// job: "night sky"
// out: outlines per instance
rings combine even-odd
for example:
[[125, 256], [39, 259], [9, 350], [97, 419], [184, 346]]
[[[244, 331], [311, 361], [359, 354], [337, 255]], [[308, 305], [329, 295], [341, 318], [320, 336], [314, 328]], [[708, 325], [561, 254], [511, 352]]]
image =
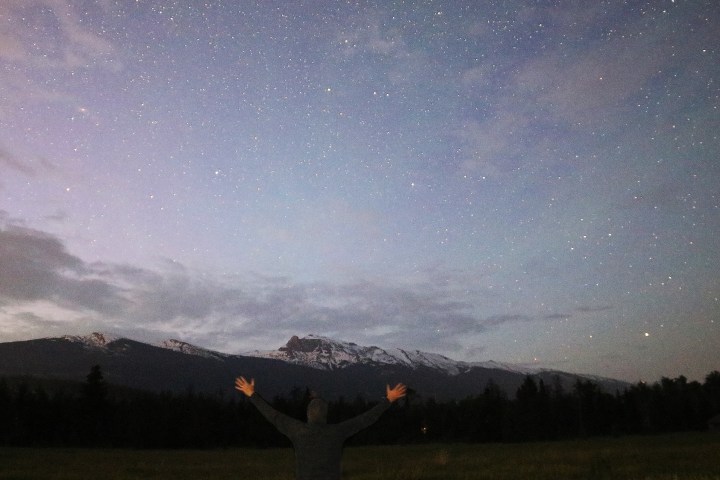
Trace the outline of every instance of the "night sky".
[[331, 1], [1, 0], [0, 5], [0, 342], [99, 331], [151, 342], [172, 338], [228, 353], [279, 348], [293, 335], [317, 334], [361, 344], [422, 350], [468, 361], [495, 360], [638, 381], [683, 375], [699, 381], [720, 365], [720, 4], [715, 1]]

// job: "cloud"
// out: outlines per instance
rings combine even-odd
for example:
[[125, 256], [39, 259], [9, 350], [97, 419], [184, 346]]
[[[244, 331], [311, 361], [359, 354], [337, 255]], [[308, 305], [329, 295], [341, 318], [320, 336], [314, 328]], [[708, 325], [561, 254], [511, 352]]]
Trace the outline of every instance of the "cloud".
[[471, 120], [467, 121], [454, 131], [454, 136], [458, 139], [460, 147], [459, 154], [464, 159], [461, 165], [462, 170], [495, 177], [500, 176], [512, 171], [522, 163], [523, 145], [527, 142], [524, 138], [529, 121], [522, 115], [509, 109], [492, 119], [483, 121]]
[[[347, 59], [362, 56], [365, 60], [354, 59], [361, 65], [371, 65], [387, 79], [387, 85], [374, 82], [373, 89], [384, 89], [389, 87], [394, 92], [404, 97], [415, 95], [422, 96], [428, 107], [433, 103], [427, 97], [425, 87], [446, 88], [446, 79], [437, 61], [432, 60], [427, 51], [433, 48], [431, 37], [419, 44], [418, 40], [422, 34], [418, 31], [410, 31], [397, 23], [392, 8], [373, 9], [372, 13], [352, 16], [347, 20], [346, 24], [339, 27], [331, 34], [334, 44], [338, 46], [337, 55], [344, 64]], [[360, 79], [368, 75], [366, 66], [357, 72]]]
[[0, 299], [0, 341], [4, 341], [23, 340], [45, 336], [61, 335], [69, 333], [67, 329], [69, 323], [65, 321], [60, 321], [22, 309], [18, 310], [10, 308], [3, 308], [3, 303]]
[[29, 176], [33, 176], [35, 174], [35, 170], [25, 163], [19, 160], [4, 149], [0, 148], [0, 171], [7, 169], [16, 171], [24, 174]]
[[[628, 121], [618, 123], [617, 118], [644, 117], [638, 122], [646, 122], [645, 113], [636, 106], [649, 93], [655, 91], [654, 83], [662, 79], [677, 85], [677, 97], [694, 95], [690, 86], [698, 80], [673, 81], [670, 71], [703, 71], [697, 52], [707, 49], [698, 43], [718, 34], [709, 34], [705, 25], [688, 38], [689, 46], [678, 35], [672, 22], [660, 17], [650, 34], [638, 36], [637, 32], [647, 31], [648, 19], [642, 16], [629, 16], [623, 29], [601, 36], [597, 31], [597, 25], [606, 21], [606, 16], [622, 14], [602, 8], [565, 2], [562, 9], [556, 7], [540, 8], [531, 7], [518, 11], [516, 25], [519, 38], [526, 34], [522, 30], [544, 24], [553, 32], [544, 48], [536, 54], [499, 51], [460, 73], [457, 80], [457, 88], [462, 94], [474, 99], [483, 109], [462, 117], [452, 128], [451, 133], [457, 140], [463, 168], [470, 172], [491, 176], [505, 175], [531, 162], [536, 163], [558, 162], [557, 155], [572, 138], [591, 141], [599, 129], [624, 135], [623, 127]], [[507, 64], [506, 55], [515, 55], [512, 69], [501, 70], [499, 65]], [[493, 33], [480, 29], [477, 37], [491, 37]]]
[[[641, 88], [662, 68], [664, 61], [656, 55], [647, 53], [658, 50], [650, 42], [639, 44], [632, 49], [617, 42], [612, 42], [595, 50], [588, 51], [568, 59], [559, 54], [530, 63], [515, 79], [515, 88], [525, 97], [532, 98], [541, 110], [547, 113], [552, 120], [559, 120], [568, 125], [591, 125], [616, 120], [612, 114], [627, 108], [628, 100], [639, 93]], [[633, 68], [626, 67], [633, 64]]]
[[130, 266], [87, 262], [68, 252], [61, 241], [48, 233], [12, 224], [8, 219], [0, 230], [0, 302], [6, 309], [33, 315], [33, 321], [61, 322], [65, 319], [75, 319], [85, 326], [92, 325], [124, 332], [153, 332], [157, 335], [174, 336], [213, 348], [248, 345], [251, 339], [279, 339], [296, 334], [315, 333], [383, 345], [407, 345], [416, 348], [442, 345], [455, 346], [463, 335], [482, 333], [487, 328], [474, 313], [474, 303], [463, 299], [454, 298], [447, 275], [416, 280], [404, 285], [386, 281], [363, 280], [338, 285], [325, 283], [297, 283], [285, 277], [252, 276], [227, 278], [211, 276], [191, 270], [176, 262], [166, 262], [154, 270]]
[[[58, 89], [54, 86], [60, 84], [59, 79], [66, 75], [99, 66], [116, 72], [121, 66], [116, 57], [113, 44], [85, 22], [83, 16], [91, 12], [75, 8], [63, 0], [5, 0], [0, 3], [0, 18], [4, 19], [5, 28], [0, 33], [0, 63], [11, 67], [0, 70], [0, 83], [5, 91], [0, 102], [0, 117], [15, 115], [16, 109], [29, 103], [52, 102], [70, 102], [73, 98], [66, 89]], [[102, 3], [84, 7], [107, 11]]]
[[228, 309], [224, 314], [233, 314], [246, 321], [235, 323], [234, 330], [237, 336], [262, 336], [258, 329], [284, 337], [300, 333], [315, 333], [363, 343], [390, 346], [411, 345], [415, 348], [433, 345], [436, 349], [439, 341], [455, 346], [457, 336], [469, 333], [477, 333], [485, 330], [472, 313], [472, 305], [464, 302], [449, 300], [440, 290], [424, 289], [422, 285], [414, 287], [364, 281], [337, 286], [326, 284], [294, 284], [289, 281], [279, 283], [274, 281], [236, 290], [235, 300], [228, 303]]
[[0, 3], [0, 16], [14, 20], [9, 22], [10, 28], [0, 33], [0, 59], [24, 67], [35, 67], [45, 69], [61, 69], [65, 70], [97, 64], [100, 58], [112, 54], [113, 48], [110, 42], [87, 26], [83, 21], [83, 12], [76, 9], [63, 0], [8, 0]]
[[10, 226], [0, 231], [0, 297], [6, 302], [23, 302], [43, 300], [50, 300], [63, 307], [73, 309], [88, 309], [103, 313], [118, 313], [122, 307], [122, 297], [116, 287], [93, 276], [81, 259], [68, 253], [58, 239], [39, 231], [15, 226]]
[[14, 321], [22, 325], [27, 329], [57, 329], [67, 325], [65, 322], [50, 320], [39, 316], [31, 312], [20, 312], [12, 315]]
[[44, 219], [47, 220], [62, 223], [68, 220], [69, 218], [69, 214], [65, 211], [61, 209], [58, 209], [53, 213], [45, 216]]
[[57, 170], [55, 165], [48, 161], [42, 158], [26, 159], [22, 159], [4, 149], [0, 145], [0, 188], [3, 188], [3, 179], [10, 176], [13, 172], [21, 174], [28, 177], [37, 177], [42, 174], [55, 172]]
[[404, 56], [407, 48], [401, 32], [396, 29], [384, 28], [383, 16], [389, 16], [391, 13], [381, 10], [377, 10], [371, 15], [360, 15], [350, 19], [347, 27], [340, 27], [335, 34], [335, 42], [339, 47], [342, 55], [348, 57], [361, 54], [370, 54], [395, 58]]
[[680, 214], [686, 213], [697, 206], [698, 196], [694, 196], [692, 191], [688, 193], [680, 183], [673, 184], [668, 182], [665, 182], [636, 192], [633, 194], [628, 194], [616, 204], [618, 208], [622, 210], [633, 209], [641, 209], [649, 211], [657, 211], [665, 213]]
[[[88, 263], [67, 251], [61, 240], [48, 233], [17, 225], [6, 219], [6, 226], [0, 230], [0, 303], [5, 311], [5, 323], [17, 324], [18, 318], [8, 320], [8, 316], [22, 312], [27, 315], [25, 323], [51, 322], [55, 331], [63, 327], [75, 333], [98, 329], [133, 337], [176, 338], [203, 346], [233, 353], [279, 345], [292, 336], [313, 333], [369, 345], [450, 352], [465, 348], [470, 340], [507, 325], [569, 318], [565, 313], [540, 317], [517, 314], [481, 315], [480, 306], [493, 299], [490, 294], [470, 281], [465, 273], [433, 269], [400, 279], [374, 277], [336, 283], [295, 281], [291, 278], [248, 274], [224, 277], [190, 269], [177, 262], [165, 261], [152, 269], [98, 262]], [[580, 307], [579, 312], [597, 311], [610, 307]]]
[[[577, 48], [564, 44], [556, 46], [546, 54], [531, 59], [518, 69], [512, 80], [511, 94], [532, 101], [538, 110], [549, 116], [548, 121], [561, 122], [567, 125], [591, 125], [617, 123], [616, 114], [634, 105], [630, 100], [640, 94], [646, 86], [673, 64], [684, 61], [678, 56], [667, 54], [675, 49], [674, 42], [678, 39], [671, 22], [656, 20], [655, 31], [648, 35], [637, 35], [637, 31], [642, 31], [638, 24], [646, 24], [648, 20], [642, 17], [629, 17], [625, 29], [592, 40], [582, 39], [584, 33], [575, 26], [567, 27], [568, 18], [556, 15], [554, 28], [559, 32], [569, 27], [568, 36], [578, 38]], [[582, 27], [586, 37], [593, 38], [589, 24]], [[573, 15], [572, 19], [585, 18], [585, 15]], [[593, 15], [600, 13], [595, 9]]]
[[488, 317], [483, 320], [483, 324], [489, 326], [498, 326], [503, 325], [507, 323], [528, 322], [532, 320], [532, 317], [516, 314], [505, 314], [503, 315], [495, 315]]
[[581, 306], [576, 309], [577, 312], [586, 313], [600, 312], [603, 311], [611, 310], [615, 307], [605, 305], [603, 306]]

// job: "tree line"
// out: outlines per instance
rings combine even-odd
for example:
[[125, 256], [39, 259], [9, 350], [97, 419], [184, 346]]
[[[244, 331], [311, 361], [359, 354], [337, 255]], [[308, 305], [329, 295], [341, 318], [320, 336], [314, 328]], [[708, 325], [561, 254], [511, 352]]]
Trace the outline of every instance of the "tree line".
[[[720, 413], [720, 372], [715, 371], [706, 376], [704, 383], [689, 381], [683, 376], [674, 379], [664, 378], [653, 384], [638, 383], [621, 392], [606, 393], [591, 381], [578, 381], [571, 390], [563, 390], [559, 381], [549, 385], [528, 375], [512, 399], [491, 381], [482, 393], [458, 401], [438, 402], [412, 390], [375, 424], [352, 439], [352, 444], [378, 444], [432, 442], [513, 442], [566, 439], [591, 436], [664, 433], [707, 429], [708, 419]], [[226, 398], [220, 393], [213, 395], [188, 391], [183, 394], [139, 392], [106, 385], [100, 366], [93, 366], [83, 384], [77, 388], [55, 386], [51, 391], [38, 382], [0, 378], [0, 446], [71, 446], [159, 448], [275, 447], [289, 445], [288, 441], [263, 419], [253, 406], [240, 395]], [[286, 396], [270, 399], [275, 408], [303, 421], [310, 391], [295, 386]], [[368, 410], [375, 402], [359, 396], [353, 399], [340, 398], [330, 404], [328, 421], [337, 422]]]

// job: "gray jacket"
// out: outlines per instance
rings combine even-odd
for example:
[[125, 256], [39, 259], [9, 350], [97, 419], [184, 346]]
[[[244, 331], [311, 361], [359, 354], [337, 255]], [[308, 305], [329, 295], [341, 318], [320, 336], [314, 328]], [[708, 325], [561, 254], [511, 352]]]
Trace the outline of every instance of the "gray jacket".
[[316, 399], [311, 401], [308, 407], [308, 423], [292, 418], [274, 409], [256, 393], [249, 398], [253, 404], [267, 420], [273, 424], [279, 431], [290, 439], [295, 449], [296, 471], [296, 480], [341, 480], [341, 461], [343, 445], [346, 439], [372, 424], [390, 407], [391, 403], [385, 398], [376, 406], [364, 413], [353, 418], [337, 424], [326, 424], [327, 407], [323, 400]]

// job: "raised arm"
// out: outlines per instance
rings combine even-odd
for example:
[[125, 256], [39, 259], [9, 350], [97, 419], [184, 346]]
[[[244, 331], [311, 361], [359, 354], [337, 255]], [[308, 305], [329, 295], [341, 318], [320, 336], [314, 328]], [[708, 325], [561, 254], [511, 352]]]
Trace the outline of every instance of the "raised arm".
[[359, 415], [340, 424], [346, 438], [351, 436], [363, 429], [368, 427], [377, 421], [380, 416], [398, 399], [406, 395], [406, 386], [399, 382], [393, 389], [386, 385], [386, 397], [377, 405], [364, 413]]
[[276, 410], [271, 406], [255, 392], [255, 382], [253, 378], [248, 382], [243, 376], [236, 378], [235, 384], [235, 388], [247, 396], [260, 413], [283, 434], [287, 436], [291, 435], [294, 431], [303, 426], [303, 422], [288, 416]]

